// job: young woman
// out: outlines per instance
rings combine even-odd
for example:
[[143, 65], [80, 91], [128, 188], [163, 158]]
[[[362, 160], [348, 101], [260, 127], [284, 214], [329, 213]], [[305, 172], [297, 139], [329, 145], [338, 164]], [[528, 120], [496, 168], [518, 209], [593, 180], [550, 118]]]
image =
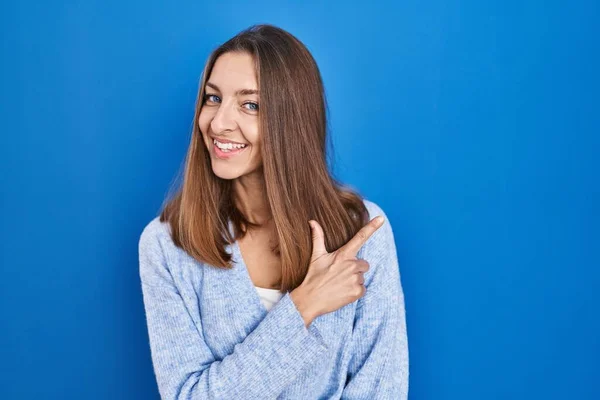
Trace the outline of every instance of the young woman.
[[408, 390], [408, 353], [403, 296], [392, 229], [382, 208], [337, 183], [328, 172], [326, 160], [326, 107], [322, 81], [316, 63], [304, 45], [288, 32], [271, 25], [256, 25], [240, 33], [213, 51], [206, 64], [199, 88], [193, 129], [181, 188], [165, 204], [160, 214], [144, 228], [139, 241], [140, 275], [153, 365], [161, 397], [170, 399], [406, 399]]

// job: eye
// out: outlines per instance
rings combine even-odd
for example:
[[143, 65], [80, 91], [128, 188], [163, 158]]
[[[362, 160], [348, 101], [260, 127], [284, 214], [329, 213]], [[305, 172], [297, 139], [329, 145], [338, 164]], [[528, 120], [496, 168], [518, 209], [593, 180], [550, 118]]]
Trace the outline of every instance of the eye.
[[205, 93], [204, 98], [205, 103], [206, 101], [214, 103], [216, 103], [220, 102], [221, 99], [216, 95], [212, 94], [206, 94]]
[[253, 111], [257, 111], [259, 110], [259, 106], [258, 103], [252, 102], [247, 102], [242, 105], [244, 106], [251, 106], [249, 107], [245, 107], [249, 110]]

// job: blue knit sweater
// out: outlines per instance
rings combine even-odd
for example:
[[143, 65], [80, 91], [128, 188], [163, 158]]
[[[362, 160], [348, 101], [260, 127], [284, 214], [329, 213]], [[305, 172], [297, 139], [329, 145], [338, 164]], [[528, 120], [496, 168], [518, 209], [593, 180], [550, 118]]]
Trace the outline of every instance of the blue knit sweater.
[[404, 302], [392, 229], [386, 215], [376, 204], [364, 199], [371, 219], [378, 215], [384, 216], [385, 222], [360, 249], [357, 258], [367, 260], [371, 268], [364, 274], [366, 291], [363, 297], [333, 312], [317, 317], [307, 328], [288, 291], [268, 312], [263, 305], [242, 259], [237, 242], [226, 247], [233, 256], [234, 268], [230, 270], [219, 269], [198, 262], [172, 242], [169, 225], [156, 217], [144, 228], [139, 241], [139, 268], [153, 367], [162, 399], [371, 399], [406, 399], [408, 390], [408, 351]]

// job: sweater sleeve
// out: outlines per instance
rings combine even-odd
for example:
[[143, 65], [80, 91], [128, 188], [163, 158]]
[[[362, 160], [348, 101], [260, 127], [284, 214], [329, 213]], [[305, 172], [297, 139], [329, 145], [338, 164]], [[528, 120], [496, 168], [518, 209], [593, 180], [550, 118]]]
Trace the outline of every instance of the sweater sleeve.
[[[359, 399], [406, 400], [408, 396], [408, 350], [403, 290], [401, 286], [399, 269], [393, 233], [389, 220], [382, 210], [372, 202], [369, 206], [371, 220], [377, 215], [385, 216], [385, 224], [376, 231], [366, 244], [362, 258], [369, 262], [370, 269], [365, 275], [366, 293], [358, 300], [351, 343], [352, 358], [348, 368], [346, 383], [341, 398], [345, 400]], [[368, 279], [366, 274], [372, 271]]]
[[232, 353], [220, 359], [215, 358], [203, 337], [202, 328], [194, 322], [173, 280], [160, 238], [161, 230], [156, 223], [145, 228], [139, 240], [139, 260], [141, 284], [153, 366], [161, 399], [274, 399], [299, 375], [301, 371], [327, 352], [327, 347], [316, 327], [312, 324], [307, 328], [289, 293], [285, 294], [246, 338], [235, 346]]

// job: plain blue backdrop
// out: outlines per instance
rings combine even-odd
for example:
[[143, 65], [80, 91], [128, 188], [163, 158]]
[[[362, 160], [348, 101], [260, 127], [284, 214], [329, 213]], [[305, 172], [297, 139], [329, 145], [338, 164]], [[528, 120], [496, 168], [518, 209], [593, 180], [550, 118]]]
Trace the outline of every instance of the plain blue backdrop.
[[320, 65], [330, 105], [336, 176], [382, 207], [393, 224], [405, 294], [410, 352], [410, 399], [599, 399], [600, 395], [599, 295], [600, 285], [600, 220], [599, 5], [591, 1], [430, 1], [333, 3], [299, 2], [14, 1], [2, 3], [0, 10], [1, 48], [1, 260], [0, 397], [4, 399], [158, 399], [152, 368], [138, 272], [137, 245], [142, 228], [155, 216], [183, 160], [191, 131], [195, 98], [202, 66], [211, 50], [247, 26], [266, 21], [290, 31], [306, 44]]

